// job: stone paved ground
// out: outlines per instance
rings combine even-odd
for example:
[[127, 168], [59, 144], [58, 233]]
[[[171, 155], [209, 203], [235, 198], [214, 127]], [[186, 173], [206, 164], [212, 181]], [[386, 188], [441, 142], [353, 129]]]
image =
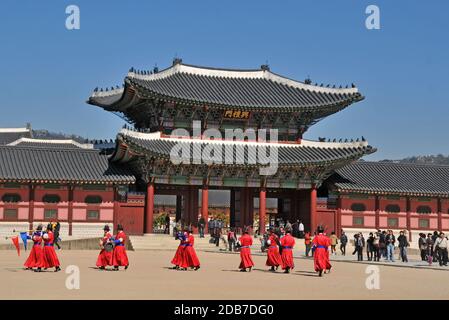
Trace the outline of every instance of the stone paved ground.
[[23, 270], [21, 266], [26, 257], [24, 253], [20, 258], [14, 251], [0, 251], [0, 299], [228, 299], [449, 299], [449, 272], [428, 269], [391, 267], [379, 264], [380, 290], [368, 290], [365, 285], [367, 277], [365, 264], [334, 261], [332, 272], [320, 278], [314, 273], [312, 260], [299, 258], [295, 259], [297, 266], [292, 274], [270, 273], [264, 265], [265, 255], [254, 254], [256, 268], [250, 273], [243, 273], [236, 271], [240, 260], [238, 254], [224, 254], [216, 252], [198, 252], [203, 267], [198, 271], [177, 271], [169, 269], [173, 251], [143, 251], [129, 252], [131, 267], [126, 271], [100, 271], [93, 267], [98, 251], [74, 251], [64, 250], [58, 252], [63, 269], [69, 265], [77, 265], [80, 269], [80, 290], [68, 290], [65, 285], [67, 275], [64, 271], [59, 273], [49, 272], [36, 273]]

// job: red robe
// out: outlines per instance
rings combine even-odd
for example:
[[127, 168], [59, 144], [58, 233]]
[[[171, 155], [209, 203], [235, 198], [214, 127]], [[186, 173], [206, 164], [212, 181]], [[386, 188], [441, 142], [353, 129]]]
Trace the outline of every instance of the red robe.
[[116, 244], [113, 251], [112, 258], [112, 265], [115, 266], [128, 266], [129, 264], [128, 258], [126, 252], [125, 246], [127, 237], [125, 233], [123, 231], [119, 231], [116, 236], [115, 238], [116, 240], [120, 240], [120, 243]]
[[331, 265], [329, 259], [328, 247], [329, 247], [331, 243], [330, 238], [321, 233], [316, 236], [315, 236], [313, 240], [313, 244], [316, 248], [314, 254], [314, 267], [315, 271], [325, 270], [329, 270], [331, 269]]
[[44, 244], [42, 257], [40, 267], [44, 268], [59, 267], [60, 263], [57, 256], [53, 245], [54, 243], [54, 235], [52, 231], [48, 231], [47, 234], [48, 236], [46, 240], [44, 236], [43, 238], [44, 240]]
[[43, 250], [41, 245], [42, 243], [42, 236], [38, 233], [34, 233], [32, 237], [33, 243], [34, 243], [28, 258], [27, 259], [24, 264], [25, 267], [28, 268], [40, 267], [42, 260]]
[[[172, 264], [176, 266], [180, 266], [182, 264], [183, 254], [185, 247], [186, 240], [181, 240], [179, 245], [176, 251], [175, 255], [171, 261], [171, 265]], [[183, 234], [187, 237], [186, 233]]]
[[[97, 259], [96, 266], [98, 267], [102, 267], [111, 266], [112, 264], [112, 258], [113, 252], [108, 252], [103, 248], [100, 252]], [[112, 236], [108, 231], [104, 236], [102, 240], [103, 247], [104, 246]]]
[[269, 237], [269, 243], [270, 243], [268, 248], [267, 255], [266, 265], [269, 266], [276, 267], [282, 264], [281, 256], [279, 252], [279, 249], [277, 243], [278, 238], [276, 234], [272, 233]]
[[181, 262], [180, 267], [184, 268], [193, 267], [198, 267], [200, 266], [200, 262], [193, 247], [194, 243], [194, 237], [192, 234], [188, 234], [188, 236], [184, 244], [183, 243], [184, 248], [182, 251], [182, 258]]
[[294, 239], [290, 234], [286, 234], [285, 236], [281, 238], [280, 243], [281, 241], [282, 251], [281, 257], [282, 261], [282, 269], [286, 270], [288, 266], [291, 269], [295, 268], [294, 267], [293, 252], [293, 248], [295, 244], [295, 240]]
[[251, 251], [250, 247], [253, 243], [252, 238], [249, 234], [244, 234], [239, 239], [241, 246], [240, 252], [241, 262], [239, 266], [240, 269], [248, 268], [254, 266], [254, 263], [251, 256]]

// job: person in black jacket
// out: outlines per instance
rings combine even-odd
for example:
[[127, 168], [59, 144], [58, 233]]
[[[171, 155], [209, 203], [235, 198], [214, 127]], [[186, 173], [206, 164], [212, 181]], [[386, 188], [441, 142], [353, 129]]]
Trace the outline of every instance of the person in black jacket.
[[387, 261], [390, 260], [388, 261], [394, 262], [394, 252], [395, 244], [396, 240], [392, 230], [388, 230], [388, 233], [385, 238], [387, 250]]
[[398, 238], [397, 238], [400, 251], [400, 257], [402, 260], [402, 262], [408, 262], [407, 253], [407, 248], [409, 245], [407, 238], [407, 236], [405, 236], [404, 231], [400, 231], [400, 234]]
[[358, 258], [358, 261], [363, 261], [363, 250], [365, 246], [365, 240], [362, 233], [359, 233], [356, 242], [356, 250]]

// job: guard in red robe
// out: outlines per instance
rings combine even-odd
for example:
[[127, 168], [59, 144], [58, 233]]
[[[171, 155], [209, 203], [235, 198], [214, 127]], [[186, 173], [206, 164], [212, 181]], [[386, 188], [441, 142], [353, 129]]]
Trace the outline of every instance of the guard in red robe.
[[111, 251], [107, 252], [104, 247], [110, 240], [112, 236], [110, 232], [109, 233], [110, 229], [108, 225], [105, 225], [104, 230], [103, 228], [104, 234], [103, 238], [100, 241], [100, 246], [101, 250], [99, 254], [97, 259], [96, 266], [100, 269], [104, 270], [106, 266], [111, 266], [112, 264], [112, 258], [113, 252]]
[[112, 256], [112, 262], [115, 271], [119, 271], [119, 266], [124, 266], [125, 271], [129, 267], [129, 263], [125, 247], [126, 242], [127, 238], [126, 234], [124, 233], [122, 225], [118, 224], [117, 227], [117, 234], [114, 239], [115, 243], [115, 245]]
[[285, 270], [284, 273], [289, 273], [291, 269], [295, 268], [294, 267], [293, 254], [293, 249], [295, 244], [295, 240], [292, 236], [291, 234], [291, 230], [287, 229], [286, 232], [285, 236], [281, 238], [280, 243], [281, 241], [282, 251], [281, 255], [282, 263], [282, 269]]
[[190, 230], [189, 229], [186, 233], [186, 238], [183, 245], [184, 247], [183, 251], [182, 251], [181, 270], [187, 270], [187, 268], [193, 268], [196, 272], [200, 267], [200, 262], [196, 254], [194, 247], [193, 248], [194, 242], [194, 236], [192, 235]]
[[27, 259], [24, 264], [27, 270], [33, 270], [33, 268], [38, 268], [36, 269], [40, 270], [41, 266], [43, 250], [41, 245], [42, 243], [42, 225], [39, 225], [36, 230], [36, 231], [33, 232], [32, 236], [28, 236], [28, 239], [31, 239], [33, 242], [33, 246], [30, 253], [28, 258]]
[[271, 267], [270, 271], [276, 271], [278, 267], [282, 264], [281, 256], [279, 252], [278, 244], [279, 240], [278, 236], [275, 234], [273, 229], [269, 229], [269, 233], [270, 233], [269, 237], [267, 241], [268, 248], [267, 252], [267, 256], [266, 265]]
[[[55, 272], [60, 271], [60, 263], [56, 254], [54, 247], [54, 235], [51, 224], [49, 224], [46, 231], [43, 235], [43, 239], [44, 243], [43, 252], [40, 267], [46, 269], [53, 267], [55, 267]], [[36, 271], [41, 271], [39, 267]]]
[[240, 237], [239, 241], [240, 245], [240, 252], [241, 262], [239, 266], [241, 272], [246, 272], [248, 268], [250, 272], [251, 270], [254, 265], [254, 263], [251, 256], [251, 251], [250, 246], [251, 246], [253, 242], [252, 238], [249, 234], [248, 230], [247, 229], [243, 232], [245, 233]]
[[315, 236], [313, 240], [313, 244], [315, 248], [314, 257], [314, 268], [317, 273], [318, 271], [320, 278], [324, 272], [322, 271], [329, 270], [330, 272], [331, 266], [329, 259], [328, 249], [331, 243], [330, 238], [323, 234], [324, 231], [322, 227], [318, 227], [318, 235]]
[[179, 269], [182, 263], [183, 257], [183, 252], [184, 252], [187, 235], [185, 231], [181, 231], [176, 234], [176, 240], [180, 240], [180, 244], [179, 244], [175, 254], [170, 263], [174, 265], [173, 269]]

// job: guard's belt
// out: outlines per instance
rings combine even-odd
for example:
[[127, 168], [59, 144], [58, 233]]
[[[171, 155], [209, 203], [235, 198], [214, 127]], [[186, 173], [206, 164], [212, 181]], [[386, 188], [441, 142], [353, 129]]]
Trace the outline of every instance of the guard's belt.
[[250, 246], [241, 246], [241, 248], [250, 248]]
[[322, 245], [318, 245], [317, 248], [328, 249], [327, 247]]

